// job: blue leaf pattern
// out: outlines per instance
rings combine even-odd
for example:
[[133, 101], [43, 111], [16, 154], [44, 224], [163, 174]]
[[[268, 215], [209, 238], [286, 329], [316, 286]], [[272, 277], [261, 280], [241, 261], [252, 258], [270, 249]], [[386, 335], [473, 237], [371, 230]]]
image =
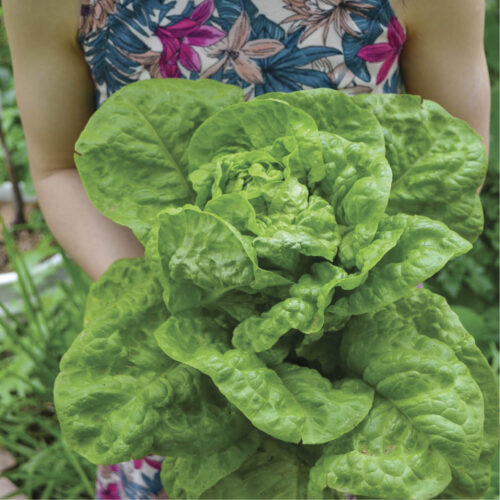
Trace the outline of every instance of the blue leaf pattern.
[[385, 81], [383, 89], [384, 93], [390, 93], [394, 94], [402, 92], [401, 91], [401, 80], [400, 75], [398, 70], [396, 70], [391, 78]]
[[218, 23], [224, 31], [228, 32], [242, 11], [246, 11], [249, 17], [251, 24], [253, 25], [254, 20], [258, 13], [258, 9], [254, 6], [252, 2], [247, 0], [215, 0], [215, 4], [218, 14], [219, 14]]
[[352, 17], [361, 32], [360, 36], [355, 37], [345, 32], [342, 38], [342, 47], [347, 67], [359, 78], [365, 82], [369, 82], [371, 78], [366, 62], [357, 55], [360, 49], [365, 46], [373, 44], [379, 37], [387, 26], [390, 18], [394, 14], [390, 5], [389, 0], [382, 0], [378, 2], [370, 2], [375, 6], [366, 12], [368, 17], [364, 18], [355, 14]]
[[303, 29], [299, 29], [284, 39], [285, 48], [272, 57], [258, 61], [260, 67], [264, 78], [264, 84], [260, 85], [256, 85], [255, 90], [256, 95], [260, 95], [267, 92], [273, 92], [277, 91], [286, 92], [296, 91], [301, 89], [303, 85], [314, 88], [323, 87], [334, 88], [334, 85], [326, 73], [312, 69], [303, 69], [301, 68], [321, 58], [339, 54], [340, 50], [333, 48], [316, 46], [300, 49], [297, 45]]

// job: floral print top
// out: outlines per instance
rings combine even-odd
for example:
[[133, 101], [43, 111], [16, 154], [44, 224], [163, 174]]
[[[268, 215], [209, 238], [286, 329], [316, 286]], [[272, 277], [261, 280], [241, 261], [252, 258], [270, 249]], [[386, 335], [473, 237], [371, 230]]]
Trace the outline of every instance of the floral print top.
[[[96, 106], [100, 105], [112, 94], [127, 84], [143, 79], [172, 77], [190, 79], [209, 78], [243, 87], [246, 99], [268, 92], [278, 91], [287, 92], [310, 88], [327, 87], [353, 94], [368, 92], [399, 93], [401, 84], [398, 61], [406, 36], [388, 0], [82, 0], [79, 40], [96, 86]], [[146, 498], [151, 499], [168, 498], [161, 485], [160, 472], [162, 457], [150, 456], [116, 465], [99, 466], [97, 472], [97, 499]]]
[[400, 77], [398, 61], [406, 36], [388, 0], [83, 0], [79, 32], [79, 39], [96, 85], [97, 105], [103, 104], [106, 98], [123, 86], [141, 79], [174, 77], [191, 79], [210, 78], [243, 87], [246, 99], [271, 91], [293, 91], [308, 88], [327, 87], [342, 90], [351, 94], [366, 92], [383, 92], [396, 93], [400, 91]]

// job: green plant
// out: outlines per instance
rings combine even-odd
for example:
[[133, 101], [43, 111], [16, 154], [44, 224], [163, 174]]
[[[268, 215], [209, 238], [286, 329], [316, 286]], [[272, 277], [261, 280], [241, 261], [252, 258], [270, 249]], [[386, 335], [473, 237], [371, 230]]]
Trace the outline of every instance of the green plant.
[[15, 483], [28, 498], [94, 498], [93, 478], [96, 468], [69, 449], [62, 438], [52, 400], [52, 389], [61, 356], [73, 340], [80, 328], [88, 290], [90, 283], [81, 270], [62, 253], [68, 279], [41, 293], [36, 288], [25, 256], [16, 249], [12, 232], [4, 227], [3, 233], [11, 262], [18, 275], [23, 304], [23, 312], [16, 314], [11, 313], [6, 305], [0, 304], [0, 445], [15, 455], [18, 466], [3, 473]]
[[485, 155], [478, 134], [434, 103], [410, 96], [368, 95], [354, 98], [326, 89], [285, 94], [268, 94], [246, 104], [240, 89], [210, 81], [193, 82], [169, 79], [133, 83], [112, 96], [91, 119], [76, 145], [78, 169], [91, 200], [106, 216], [131, 228], [146, 247], [146, 258], [117, 261], [91, 289], [82, 331], [64, 357], [55, 387], [55, 401], [63, 432], [71, 447], [95, 463], [113, 463], [154, 453], [167, 456], [161, 475], [166, 491], [175, 497], [244, 498], [315, 498], [346, 492], [372, 497], [430, 498], [439, 494], [467, 498], [480, 496], [488, 488], [490, 467], [498, 441], [498, 393], [493, 373], [471, 337], [442, 297], [416, 287], [455, 257], [468, 251], [482, 229], [482, 213], [477, 190], [485, 172]]
[[12, 182], [14, 217], [12, 225], [25, 224], [25, 220], [22, 196], [19, 185], [19, 181], [24, 181], [29, 191], [33, 191], [31, 179], [29, 172], [26, 144], [18, 110], [15, 93], [12, 68], [3, 21], [3, 13], [0, 5], [0, 183], [8, 180]]

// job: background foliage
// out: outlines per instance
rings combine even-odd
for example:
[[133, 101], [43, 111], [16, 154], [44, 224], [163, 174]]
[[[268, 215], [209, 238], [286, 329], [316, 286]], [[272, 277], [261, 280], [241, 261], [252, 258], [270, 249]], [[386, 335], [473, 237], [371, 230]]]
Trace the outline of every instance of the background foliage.
[[[26, 145], [16, 100], [13, 80], [12, 69], [5, 31], [2, 23], [2, 28], [0, 28], [0, 78], [1, 112], [1, 125], [5, 135], [7, 144], [12, 156], [18, 178], [28, 184], [28, 190], [33, 192], [32, 184], [28, 168], [28, 159], [26, 149]], [[8, 180], [5, 166], [4, 153], [0, 148], [0, 183]], [[2, 17], [1, 6], [0, 7], [0, 18]]]
[[[15, 456], [19, 466], [3, 474], [15, 482], [29, 498], [93, 498], [94, 467], [68, 449], [61, 437], [52, 402], [52, 384], [57, 372], [59, 359], [80, 329], [89, 280], [74, 264], [65, 259], [69, 280], [39, 295], [33, 286], [22, 257], [11, 247], [16, 268], [23, 278], [23, 312], [14, 315], [0, 305], [0, 446], [7, 447]], [[498, 261], [499, 241], [499, 0], [486, 0], [487, 9], [484, 40], [492, 87], [491, 130], [489, 168], [482, 192], [482, 200], [485, 216], [485, 230], [469, 253], [453, 261], [425, 285], [445, 296], [473, 336], [494, 369], [498, 374], [499, 296], [498, 287], [499, 265]], [[26, 146], [16, 102], [10, 58], [5, 34], [1, 21], [2, 13], [0, 4], [0, 96], [2, 107], [2, 127], [15, 164], [19, 179], [24, 181], [29, 191], [33, 191], [28, 165]], [[485, 498], [498, 498], [498, 460], [497, 456], [490, 488]], [[7, 179], [3, 155], [0, 150], [0, 183]]]

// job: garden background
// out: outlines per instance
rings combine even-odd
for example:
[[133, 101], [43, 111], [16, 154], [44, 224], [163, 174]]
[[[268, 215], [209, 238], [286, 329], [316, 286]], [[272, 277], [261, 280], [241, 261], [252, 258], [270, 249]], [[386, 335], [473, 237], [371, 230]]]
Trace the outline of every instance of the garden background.
[[[61, 355], [80, 331], [90, 281], [78, 267], [68, 259], [54, 241], [36, 205], [27, 202], [35, 195], [29, 173], [25, 141], [16, 102], [9, 51], [1, 20], [2, 14], [0, 1], [0, 214], [4, 215], [5, 223], [0, 240], [0, 271], [15, 270], [19, 275], [17, 299], [6, 301], [0, 289], [0, 497], [25, 498], [94, 498], [95, 467], [68, 449], [61, 437], [52, 401], [52, 388]], [[499, 0], [487, 0], [485, 44], [492, 88], [492, 102], [489, 170], [481, 195], [485, 216], [485, 229], [472, 251], [448, 264], [445, 269], [426, 283], [427, 287], [445, 296], [476, 341], [498, 376], [499, 362], [499, 294], [498, 290], [499, 208]], [[16, 212], [16, 202], [1, 203], [2, 184], [13, 178], [23, 184], [24, 213]], [[498, 454], [493, 466], [491, 486], [484, 498], [499, 499]], [[34, 264], [51, 257], [52, 264], [40, 273], [33, 274]], [[17, 245], [35, 248], [25, 252], [18, 250]], [[14, 218], [18, 224], [12, 225]]]

